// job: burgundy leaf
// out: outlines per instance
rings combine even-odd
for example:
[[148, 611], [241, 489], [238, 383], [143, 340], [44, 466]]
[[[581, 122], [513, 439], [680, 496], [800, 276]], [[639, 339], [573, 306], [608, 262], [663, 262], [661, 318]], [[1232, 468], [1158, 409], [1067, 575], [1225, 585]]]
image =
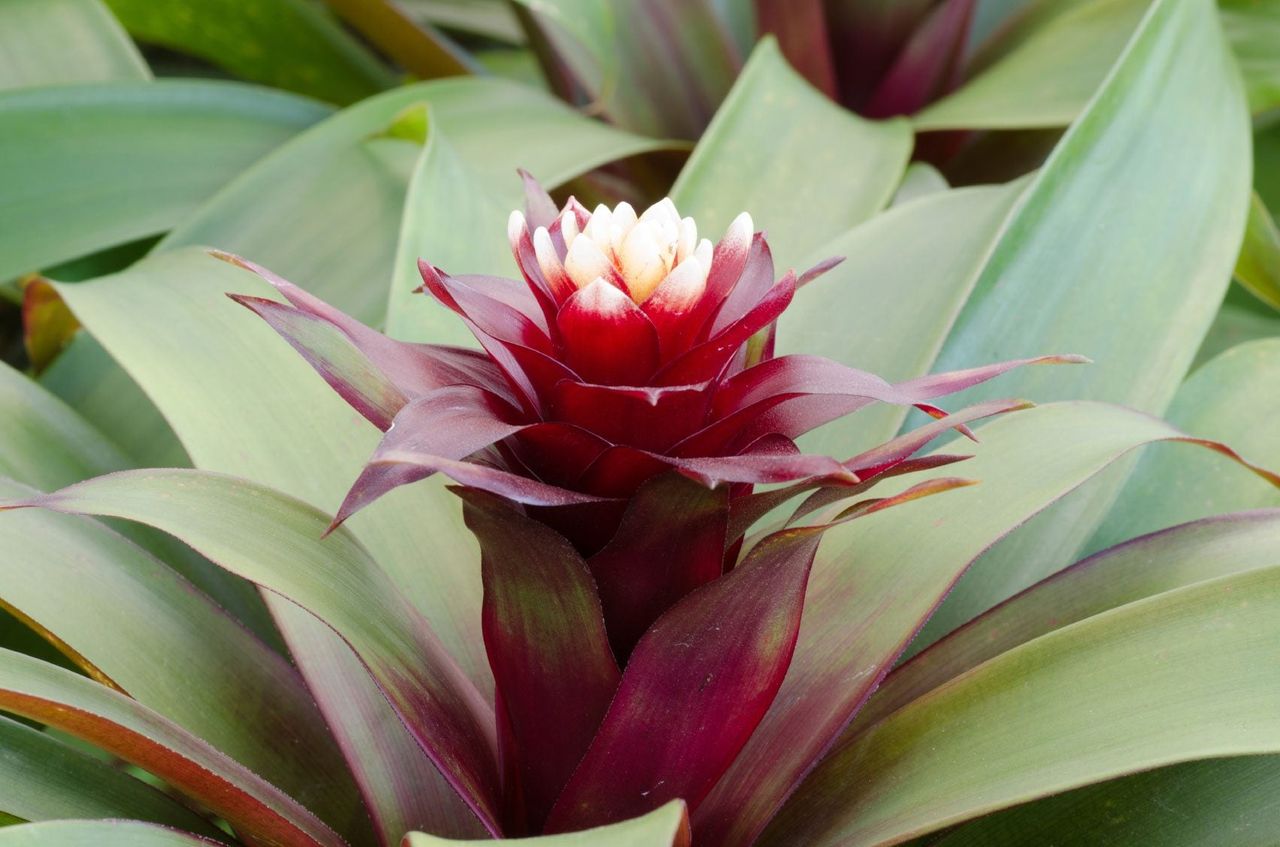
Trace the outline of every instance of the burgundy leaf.
[[551, 410], [555, 419], [577, 425], [611, 442], [657, 451], [664, 451], [702, 425], [708, 415], [713, 387], [707, 384], [664, 388], [636, 388], [620, 386], [602, 386], [565, 380], [554, 387]]
[[913, 32], [926, 18], [935, 4], [935, 0], [894, 0], [890, 2], [868, 2], [864, 0], [827, 0], [828, 22], [841, 102], [851, 109], [861, 110]]
[[518, 169], [518, 173], [522, 180], [525, 198], [525, 215], [529, 226], [534, 228], [541, 227], [549, 228], [558, 216], [559, 212], [553, 200], [540, 183], [527, 171], [523, 169]]
[[784, 55], [792, 66], [814, 86], [833, 99], [836, 95], [835, 76], [830, 43], [826, 21], [825, 0], [755, 0], [758, 32], [775, 36]]
[[809, 571], [821, 533], [806, 529], [777, 534], [760, 543], [734, 571], [686, 596], [651, 627], [636, 647], [596, 738], [553, 810], [546, 827], [550, 833], [590, 827], [642, 814], [680, 797], [694, 810], [744, 745], [770, 705], [784, 677], [796, 641]]
[[508, 809], [507, 836], [539, 831], [553, 803], [587, 750], [619, 683], [619, 670], [610, 649], [596, 589], [585, 563], [562, 536], [515, 511], [510, 505], [480, 492], [462, 490], [466, 523], [480, 542], [484, 588], [483, 627], [485, 644], [506, 718], [500, 734], [501, 755], [509, 777], [516, 781], [505, 792], [515, 807]]
[[660, 615], [689, 592], [720, 576], [724, 565], [729, 502], [727, 488], [709, 489], [677, 474], [666, 473], [647, 481], [630, 501], [617, 533], [606, 547], [587, 561], [596, 581], [615, 654], [624, 662], [639, 638]]
[[[444, 305], [473, 324], [486, 334], [500, 341], [521, 345], [545, 353], [552, 353], [552, 346], [545, 327], [539, 326], [537, 321], [542, 318], [541, 310], [532, 307], [536, 303], [531, 296], [521, 298], [515, 292], [515, 286], [496, 287], [490, 292], [466, 281], [442, 273], [424, 260], [418, 262], [425, 289]], [[523, 306], [523, 299], [531, 303], [527, 313], [506, 300], [513, 298]]]
[[881, 118], [914, 113], [942, 94], [956, 82], [975, 7], [975, 0], [943, 0], [907, 42], [891, 68], [860, 112], [869, 117]]

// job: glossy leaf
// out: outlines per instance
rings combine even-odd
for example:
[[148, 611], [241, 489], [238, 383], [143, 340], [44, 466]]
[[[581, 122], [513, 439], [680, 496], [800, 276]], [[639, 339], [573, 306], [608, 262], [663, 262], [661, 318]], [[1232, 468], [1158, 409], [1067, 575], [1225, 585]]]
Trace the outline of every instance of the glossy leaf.
[[1159, 765], [1209, 757], [1280, 751], [1280, 719], [1273, 705], [1280, 690], [1280, 675], [1268, 656], [1280, 610], [1280, 569], [1274, 566], [1187, 587], [1142, 600], [1061, 629], [999, 656], [905, 707], [826, 759], [774, 825], [774, 835], [815, 845], [884, 843], [919, 835], [1014, 803]]
[[981, 128], [986, 129], [1020, 129], [1062, 126], [1072, 122], [1090, 101], [1122, 53], [1150, 4], [1150, 0], [1094, 0], [1070, 8], [1033, 32], [998, 61], [950, 95], [929, 106], [912, 119], [918, 130]]
[[119, 693], [73, 673], [10, 651], [0, 651], [0, 708], [49, 725], [87, 741], [105, 751], [145, 769], [220, 816], [249, 838], [302, 847], [342, 847], [344, 841], [321, 821], [275, 787], [163, 717]]
[[[1235, 448], [1267, 465], [1280, 468], [1280, 434], [1274, 424], [1280, 414], [1280, 397], [1275, 389], [1280, 376], [1280, 339], [1272, 338], [1237, 346], [1197, 370], [1180, 389], [1168, 411], [1168, 421], [1187, 432], [1229, 442]], [[1088, 546], [1095, 551], [1130, 537], [1191, 520], [1237, 510], [1280, 506], [1280, 493], [1246, 476], [1203, 461], [1201, 456], [1177, 456], [1160, 449], [1141, 459], [1119, 499]]]
[[[899, 510], [891, 510], [829, 532], [820, 548], [811, 581], [794, 661], [773, 707], [741, 755], [695, 816], [695, 828], [713, 844], [746, 845], [806, 774], [811, 761], [835, 740], [860, 704], [889, 669], [921, 625], [972, 561], [993, 543], [1136, 447], [1157, 440], [1183, 438], [1180, 432], [1152, 418], [1123, 408], [1089, 403], [1065, 403], [1041, 407], [1008, 416], [978, 430], [981, 444], [965, 443], [963, 452], [975, 454], [964, 466], [964, 474], [982, 483]], [[886, 493], [912, 480], [884, 482]], [[954, 454], [958, 448], [949, 444], [937, 452]]]
[[60, 820], [9, 827], [0, 830], [0, 846], [5, 847], [103, 847], [195, 847], [219, 843], [161, 827], [139, 822], [124, 820], [100, 821]]
[[0, 718], [0, 807], [5, 813], [26, 821], [39, 821], [63, 818], [128, 818], [159, 823], [210, 836], [221, 834], [213, 825], [159, 790], [114, 767], [108, 762], [77, 750], [46, 733], [5, 717]]
[[[525, 839], [518, 842], [533, 847], [690, 847], [691, 839], [685, 806], [682, 802], [674, 801], [642, 817], [582, 832]], [[403, 847], [444, 847], [465, 843], [416, 832], [406, 836]], [[473, 845], [508, 843], [505, 841], [467, 841]]]
[[[0, 601], [40, 629], [84, 672], [152, 708], [289, 793], [343, 832], [357, 832], [364, 813], [335, 745], [303, 682], [289, 664], [164, 564], [96, 521], [29, 510], [0, 517]], [[36, 490], [0, 478], [0, 496], [12, 501], [40, 495]], [[31, 578], [33, 567], [41, 573], [38, 581]]]
[[231, 0], [172, 0], [160, 4], [147, 0], [104, 0], [114, 14], [136, 39], [203, 58], [240, 78], [342, 104], [351, 103], [396, 84], [395, 74], [319, 6], [299, 0], [254, 0], [250, 3]]
[[[1002, 359], [1049, 351], [1083, 353], [1098, 364], [1082, 369], [1027, 369], [957, 398], [952, 403], [1011, 393], [1032, 398], [1086, 398], [1115, 402], [1158, 415], [1180, 385], [1227, 285], [1242, 234], [1249, 190], [1247, 167], [1248, 122], [1236, 70], [1222, 39], [1212, 2], [1161, 2], [1154, 4], [1114, 72], [1032, 182], [987, 261], [970, 298], [933, 369], [944, 370], [991, 358]], [[1114, 498], [1121, 477], [1116, 474], [984, 557], [955, 589], [922, 636], [923, 644], [1073, 560]], [[1220, 127], [1208, 145], [1198, 127]]]
[[[407, 727], [490, 830], [496, 829], [496, 775], [493, 758], [494, 730], [491, 709], [442, 646], [437, 638], [354, 537], [343, 528], [324, 537], [329, 518], [311, 506], [241, 478], [177, 469], [124, 472], [84, 482], [28, 501], [29, 505], [69, 512], [126, 518], [169, 532], [229, 570], [291, 600], [321, 618], [347, 641], [363, 661]], [[368, 609], [380, 609], [378, 618], [369, 618]], [[226, 534], [225, 526], [238, 526], [238, 533]]]
[[167, 80], [158, 82], [54, 87], [0, 93], [0, 181], [7, 187], [0, 199], [0, 280], [38, 270], [104, 248], [170, 229], [248, 166], [304, 128], [329, 114], [319, 103], [281, 93], [228, 82]]
[[[444, 128], [462, 159], [498, 195], [521, 189], [515, 170], [522, 165], [553, 186], [607, 160], [665, 146], [660, 143], [619, 132], [589, 120], [534, 89], [494, 79], [450, 79], [404, 87], [359, 103], [279, 149], [218, 195], [160, 245], [163, 251], [183, 245], [207, 245], [242, 255], [299, 284], [358, 319], [377, 325], [386, 317], [387, 285], [393, 278], [399, 231], [406, 201], [406, 187], [423, 148], [420, 143], [385, 134], [407, 107], [428, 104], [435, 124]], [[446, 187], [439, 197], [415, 195], [412, 206], [453, 202]], [[481, 238], [476, 246], [490, 245], [494, 256], [507, 253], [502, 227], [496, 240]], [[278, 237], [280, 221], [289, 221], [288, 238]]]
[[696, 219], [701, 230], [720, 234], [741, 211], [750, 211], [758, 229], [766, 231], [779, 268], [804, 270], [795, 264], [832, 237], [867, 219], [888, 203], [903, 174], [911, 148], [911, 133], [903, 120], [878, 123], [863, 120], [829, 102], [786, 64], [774, 40], [761, 41], [670, 192], [680, 210]]
[[1260, 197], [1255, 192], [1251, 202], [1244, 240], [1234, 274], [1242, 285], [1260, 300], [1280, 311], [1280, 229]]
[[146, 63], [120, 26], [100, 0], [7, 0], [0, 9], [0, 90], [33, 86], [149, 79], [151, 75]]

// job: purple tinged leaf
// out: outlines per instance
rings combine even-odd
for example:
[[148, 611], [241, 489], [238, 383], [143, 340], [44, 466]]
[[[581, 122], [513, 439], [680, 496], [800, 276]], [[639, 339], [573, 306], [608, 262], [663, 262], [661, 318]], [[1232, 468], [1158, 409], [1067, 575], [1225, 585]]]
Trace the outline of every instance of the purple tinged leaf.
[[643, 633], [665, 611], [690, 592], [722, 575], [724, 567], [729, 501], [728, 487], [711, 490], [678, 474], [669, 473], [652, 478], [631, 498], [616, 535], [602, 550], [587, 561], [597, 584], [615, 654], [624, 662]]
[[882, 118], [914, 113], [942, 94], [956, 82], [976, 4], [975, 0], [944, 0], [932, 12], [903, 48], [893, 65], [860, 112], [869, 117]]
[[777, 534], [760, 543], [733, 572], [691, 593], [658, 620], [640, 640], [626, 668], [616, 696], [594, 741], [552, 812], [546, 828], [551, 832], [564, 832], [640, 815], [678, 797], [695, 809], [746, 742], [768, 708], [785, 675], [796, 640], [810, 567], [821, 533], [803, 530]]
[[559, 216], [559, 210], [550, 196], [534, 176], [524, 169], [519, 169], [518, 173], [522, 180], [525, 198], [525, 217], [529, 228], [534, 229], [539, 227], [550, 228]]
[[755, 0], [757, 27], [760, 33], [774, 35], [786, 59], [808, 82], [832, 99], [836, 98], [836, 84], [831, 45], [826, 22], [826, 5], [824, 0]]
[[507, 775], [507, 835], [539, 831], [557, 797], [585, 753], [617, 687], [620, 673], [609, 646], [597, 591], [585, 562], [563, 537], [488, 494], [462, 489], [465, 520], [480, 542], [484, 593], [483, 622], [485, 642], [505, 720], [500, 727], [501, 756]]

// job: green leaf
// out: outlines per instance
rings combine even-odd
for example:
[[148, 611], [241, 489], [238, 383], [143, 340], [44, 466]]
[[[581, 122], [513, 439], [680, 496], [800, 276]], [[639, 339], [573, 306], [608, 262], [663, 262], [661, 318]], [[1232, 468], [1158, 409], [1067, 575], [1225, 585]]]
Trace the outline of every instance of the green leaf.
[[[1233, 61], [1225, 48], [1213, 4], [1205, 0], [1159, 0], [1151, 10], [1107, 82], [1061, 142], [1013, 212], [935, 366], [946, 370], [982, 362], [1053, 352], [1081, 353], [1098, 363], [1089, 367], [1025, 369], [951, 401], [962, 405], [1009, 392], [1034, 399], [1085, 398], [1116, 402], [1159, 415], [1184, 377], [1227, 286], [1242, 235], [1248, 195], [1248, 118]], [[923, 644], [1074, 559], [1116, 495], [1121, 477], [1114, 474], [983, 558], [959, 584], [922, 635]], [[1200, 128], [1217, 127], [1208, 140]]]
[[504, 0], [401, 0], [400, 4], [411, 17], [447, 29], [485, 37], [493, 40], [514, 44], [523, 44], [525, 40], [524, 34], [510, 8]]
[[997, 61], [951, 94], [926, 108], [912, 119], [917, 130], [966, 129], [1024, 129], [1062, 126], [1072, 122], [1088, 103], [1120, 57], [1152, 0], [1095, 0], [1079, 3], [1026, 35]]
[[0, 847], [200, 847], [211, 842], [184, 833], [144, 823], [124, 820], [98, 821], [60, 820], [8, 827], [0, 832]]
[[684, 214], [694, 216], [702, 232], [719, 235], [741, 211], [750, 211], [758, 229], [766, 230], [779, 269], [789, 268], [826, 241], [869, 218], [889, 202], [904, 173], [913, 143], [906, 121], [869, 122], [832, 104], [788, 66], [772, 37], [761, 41], [674, 185], [671, 195]]
[[0, 90], [33, 86], [150, 79], [151, 74], [145, 62], [120, 26], [99, 0], [7, 0], [0, 8]]
[[[462, 160], [495, 192], [519, 191], [518, 166], [529, 168], [551, 186], [609, 160], [667, 146], [663, 143], [623, 133], [586, 119], [543, 93], [504, 81], [472, 78], [443, 80], [405, 87], [370, 99], [344, 111], [287, 144], [243, 175], [161, 243], [160, 250], [198, 243], [240, 254], [299, 284], [344, 311], [371, 325], [384, 322], [408, 183], [423, 148], [417, 143], [386, 136], [385, 131], [407, 107], [428, 104], [434, 122], [445, 130]], [[453, 238], [476, 239], [496, 255], [507, 251], [504, 226], [493, 233], [449, 232]]]
[[[149, 258], [122, 275], [60, 288], [70, 307], [156, 402], [190, 452], [197, 467], [240, 475], [309, 501], [332, 513], [374, 448], [380, 434], [337, 397], [297, 354], [259, 319], [223, 296], [227, 291], [267, 296], [275, 292], [259, 279], [192, 249]], [[492, 688], [479, 630], [481, 588], [476, 545], [462, 523], [460, 504], [438, 482], [401, 488], [347, 523], [484, 691]], [[456, 808], [456, 794], [433, 769], [369, 679], [349, 673], [351, 667], [308, 666], [306, 658], [350, 655], [345, 645], [327, 630], [297, 620], [290, 604], [267, 598], [304, 676], [317, 679], [342, 678], [348, 683], [316, 689], [317, 699], [339, 738], [363, 740], [344, 745], [351, 763], [366, 771], [365, 782], [396, 789], [373, 798], [389, 821], [444, 827], [445, 818], [423, 818], [424, 810]], [[398, 797], [413, 800], [408, 807], [397, 807]], [[315, 644], [318, 637], [337, 643]]]
[[[619, 823], [580, 832], [523, 839], [517, 839], [518, 843], [536, 847], [689, 847], [689, 834], [685, 804], [677, 799], [644, 816]], [[403, 847], [445, 847], [462, 843], [475, 845], [508, 843], [508, 840], [459, 842], [415, 831], [406, 836]]]
[[327, 113], [325, 106], [293, 96], [233, 83], [213, 81], [161, 81], [31, 89], [0, 94], [0, 183], [6, 187], [0, 198], [0, 280], [42, 269], [94, 251], [169, 229], [254, 161]]
[[[778, 352], [823, 355], [896, 381], [913, 378], [929, 371], [1001, 233], [1002, 225], [1026, 187], [1021, 181], [1007, 186], [971, 188], [938, 192], [891, 209], [827, 243], [806, 257], [805, 267], [827, 256], [845, 256], [847, 260], [803, 288], [779, 321]], [[828, 425], [801, 440], [807, 451], [845, 457], [893, 438], [907, 415], [905, 409], [879, 404]], [[857, 308], [833, 309], [832, 303], [857, 304]]]
[[1280, 229], [1256, 191], [1251, 200], [1244, 240], [1235, 270], [1235, 277], [1248, 290], [1260, 300], [1280, 311]]
[[1280, 56], [1275, 47], [1280, 41], [1280, 3], [1275, 0], [1219, 0], [1218, 4], [1223, 25], [1243, 74], [1251, 109], [1255, 114], [1280, 106]]
[[[301, 678], [285, 659], [260, 642], [208, 598], [144, 550], [93, 520], [28, 510], [0, 516], [0, 601], [52, 637], [82, 670], [159, 712], [289, 793], [341, 831], [358, 833], [364, 810], [339, 753]], [[27, 500], [40, 492], [0, 478], [0, 497]], [[39, 569], [40, 579], [31, 579], [32, 569]]]
[[[1179, 391], [1166, 416], [1172, 424], [1192, 434], [1224, 441], [1265, 466], [1280, 467], [1280, 429], [1275, 424], [1280, 415], [1280, 338], [1270, 338], [1233, 347], [1195, 372]], [[1123, 490], [1117, 504], [1090, 542], [1090, 549], [1101, 549], [1133, 535], [1224, 512], [1280, 505], [1280, 492], [1243, 474], [1230, 472], [1218, 463], [1205, 463], [1202, 456], [1174, 455], [1162, 449], [1143, 457]]]
[[[993, 657], [1043, 635], [1128, 603], [1207, 580], [1271, 566], [1280, 561], [1280, 510], [1237, 513], [1200, 520], [1120, 544], [1076, 564], [1017, 595], [944, 638], [891, 673], [862, 710], [843, 738], [850, 739], [901, 707]], [[1200, 459], [1183, 451], [1182, 459]]]
[[945, 176], [933, 166], [925, 162], [912, 162], [905, 171], [902, 181], [897, 188], [890, 205], [895, 206], [932, 194], [946, 191], [950, 187]]
[[[111, 763], [79, 751], [47, 734], [5, 717], [0, 717], [0, 809], [20, 820], [39, 821], [63, 818], [130, 818], [163, 824], [210, 836], [221, 834], [214, 826], [164, 793], [115, 767]], [[0, 845], [9, 836], [0, 834]]]
[[1052, 843], [1056, 847], [1091, 847], [1095, 845], [1158, 844], [1162, 847], [1271, 847], [1280, 828], [1280, 807], [1271, 802], [1280, 788], [1280, 756], [1243, 756], [1179, 764], [1093, 785], [990, 815], [962, 826], [938, 841], [930, 841], [931, 847], [1017, 847], [1028, 844]]
[[198, 56], [244, 79], [342, 104], [355, 102], [396, 84], [393, 72], [318, 5], [304, 0], [169, 0], [160, 4], [149, 0], [104, 0], [116, 16], [136, 39]]
[[1273, 566], [1164, 593], [1098, 615], [1056, 631], [1003, 654], [906, 706], [827, 758], [771, 828], [788, 843], [856, 845], [894, 843], [1033, 798], [1170, 763], [1204, 758], [1280, 751], [1280, 714], [1274, 707], [1280, 692], [1280, 668], [1273, 660], [1273, 643], [1280, 634], [1280, 567]]
[[96, 682], [11, 651], [0, 651], [0, 709], [48, 724], [146, 770], [226, 820], [246, 838], [270, 842], [327, 847], [343, 847], [344, 842], [313, 815], [266, 781], [150, 709]]
[[[808, 591], [799, 641], [787, 678], [773, 706], [736, 762], [695, 815], [694, 828], [727, 845], [749, 844], [754, 829], [764, 825], [807, 772], [810, 763], [842, 732], [861, 702], [893, 664], [917, 630], [972, 561], [995, 542], [1141, 444], [1186, 437], [1161, 421], [1122, 407], [1076, 401], [1045, 406], [1003, 417], [977, 431], [982, 442], [943, 446], [938, 453], [972, 452], [975, 456], [963, 464], [963, 474], [982, 483], [878, 514], [828, 532], [819, 551]], [[890, 495], [915, 481], [906, 476], [877, 485], [877, 496]], [[773, 843], [809, 843], [793, 839]]]

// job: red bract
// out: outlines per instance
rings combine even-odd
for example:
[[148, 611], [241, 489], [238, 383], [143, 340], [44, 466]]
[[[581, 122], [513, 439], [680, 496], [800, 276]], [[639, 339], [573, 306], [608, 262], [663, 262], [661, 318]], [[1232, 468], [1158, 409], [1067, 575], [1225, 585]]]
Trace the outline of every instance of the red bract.
[[[278, 330], [350, 404], [386, 434], [335, 517], [335, 525], [391, 489], [441, 472], [459, 484], [468, 525], [480, 541], [485, 592], [483, 632], [496, 683], [504, 833], [566, 831], [622, 819], [679, 798], [696, 808], [739, 753], [771, 704], [790, 664], [815, 547], [828, 525], [967, 482], [949, 478], [918, 483], [892, 499], [853, 501], [881, 477], [935, 468], [961, 457], [911, 458], [934, 437], [983, 417], [1022, 407], [1018, 400], [987, 403], [949, 415], [929, 402], [1029, 362], [1075, 360], [1065, 356], [1005, 363], [894, 384], [828, 359], [806, 355], [773, 356], [775, 323], [796, 294], [796, 274], [776, 275], [766, 238], [741, 214], [715, 246], [666, 199], [638, 215], [627, 203], [590, 212], [572, 198], [560, 212], [530, 179], [529, 213], [512, 213], [508, 234], [523, 280], [451, 275], [420, 261], [424, 292], [458, 315], [476, 336], [481, 351], [398, 342], [359, 324], [295, 286], [241, 259], [225, 257], [266, 277], [289, 303], [236, 296]], [[874, 401], [918, 407], [939, 420], [851, 458], [804, 454], [794, 439]], [[784, 528], [743, 549], [751, 525], [788, 500], [810, 494]]]

